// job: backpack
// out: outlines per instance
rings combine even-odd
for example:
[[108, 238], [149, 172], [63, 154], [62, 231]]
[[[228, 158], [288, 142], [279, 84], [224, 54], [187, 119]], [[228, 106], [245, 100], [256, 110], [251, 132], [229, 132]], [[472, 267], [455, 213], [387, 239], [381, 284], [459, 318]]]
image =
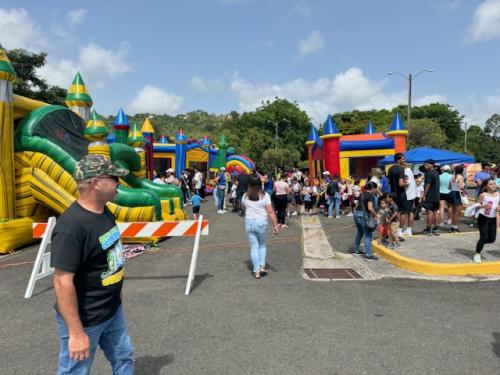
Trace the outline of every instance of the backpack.
[[329, 196], [334, 196], [335, 194], [335, 193], [339, 192], [339, 189], [338, 182], [333, 181], [328, 184], [326, 191]]

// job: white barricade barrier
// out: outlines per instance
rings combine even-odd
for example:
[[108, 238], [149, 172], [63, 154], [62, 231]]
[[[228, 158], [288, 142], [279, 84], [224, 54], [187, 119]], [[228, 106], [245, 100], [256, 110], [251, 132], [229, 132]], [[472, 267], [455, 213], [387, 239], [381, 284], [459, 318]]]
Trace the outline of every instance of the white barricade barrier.
[[[209, 224], [207, 220], [203, 220], [203, 216], [201, 214], [198, 220], [187, 220], [175, 222], [117, 222], [117, 226], [121, 234], [121, 238], [147, 237], [174, 237], [178, 236], [189, 237], [195, 237], [195, 239], [187, 283], [185, 291], [185, 295], [189, 295], [191, 289], [192, 281], [194, 280], [199, 246], [200, 236], [209, 234]], [[36, 281], [53, 273], [54, 269], [50, 267], [50, 251], [46, 252], [48, 246], [51, 242], [52, 231], [56, 223], [56, 217], [51, 217], [47, 223], [33, 223], [33, 237], [42, 239], [24, 298], [31, 298]]]
[[50, 251], [46, 251], [50, 243], [51, 245], [51, 239], [52, 231], [56, 223], [56, 217], [49, 217], [48, 223], [44, 223], [43, 227], [34, 224], [33, 229], [34, 237], [38, 239], [39, 232], [43, 229], [42, 235], [42, 239], [32, 271], [26, 291], [24, 297], [27, 299], [31, 297], [33, 292], [36, 281], [50, 275], [54, 272], [54, 269], [50, 267]]

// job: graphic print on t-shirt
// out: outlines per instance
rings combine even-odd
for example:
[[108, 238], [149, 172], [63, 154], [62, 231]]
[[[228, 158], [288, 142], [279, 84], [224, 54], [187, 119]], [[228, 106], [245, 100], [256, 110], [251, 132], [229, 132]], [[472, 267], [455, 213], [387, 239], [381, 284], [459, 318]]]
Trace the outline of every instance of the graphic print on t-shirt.
[[123, 279], [124, 271], [123, 267], [124, 263], [123, 249], [118, 228], [115, 226], [105, 234], [99, 237], [99, 241], [103, 250], [107, 252], [108, 271], [102, 273], [101, 276], [103, 286], [107, 286], [115, 284], [119, 282]]

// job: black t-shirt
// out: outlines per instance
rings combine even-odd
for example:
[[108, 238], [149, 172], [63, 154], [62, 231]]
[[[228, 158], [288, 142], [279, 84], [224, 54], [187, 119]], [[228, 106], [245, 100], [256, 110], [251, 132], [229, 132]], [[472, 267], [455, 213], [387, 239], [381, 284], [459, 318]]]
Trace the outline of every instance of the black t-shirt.
[[404, 168], [400, 165], [396, 164], [391, 167], [388, 172], [388, 178], [391, 190], [391, 192], [395, 193], [398, 196], [402, 196], [405, 192], [405, 187], [399, 185], [399, 180], [405, 178]]
[[424, 186], [430, 183], [430, 187], [425, 197], [426, 201], [433, 202], [439, 202], [440, 198], [440, 193], [439, 195], [440, 187], [440, 183], [439, 176], [438, 172], [434, 169], [431, 169], [425, 172], [425, 179]]
[[245, 193], [248, 187], [249, 182], [251, 178], [248, 174], [243, 174], [238, 177], [238, 181], [237, 192], [240, 193]]
[[52, 235], [51, 266], [74, 274], [74, 282], [78, 302], [79, 316], [84, 327], [94, 326], [114, 316], [121, 303], [120, 295], [122, 287], [124, 271], [123, 247], [120, 238], [120, 233], [116, 225], [114, 216], [106, 206], [102, 214], [90, 212], [75, 202], [59, 217]]
[[354, 211], [363, 211], [368, 212], [368, 202], [372, 202], [373, 207], [375, 207], [375, 198], [374, 194], [367, 192], [363, 192], [360, 198], [354, 198], [355, 205], [354, 209], [356, 210]]

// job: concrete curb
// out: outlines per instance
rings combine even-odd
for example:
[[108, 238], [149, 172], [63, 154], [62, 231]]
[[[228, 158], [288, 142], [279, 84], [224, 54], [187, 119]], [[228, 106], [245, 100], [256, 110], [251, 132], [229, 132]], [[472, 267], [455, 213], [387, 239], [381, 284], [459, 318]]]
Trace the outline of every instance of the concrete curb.
[[402, 255], [382, 245], [377, 241], [373, 241], [372, 244], [373, 250], [379, 255], [395, 266], [402, 269], [413, 272], [430, 275], [472, 276], [473, 275], [500, 275], [500, 261], [496, 262], [487, 262], [479, 264], [473, 263], [441, 263], [431, 262], [410, 258]]

